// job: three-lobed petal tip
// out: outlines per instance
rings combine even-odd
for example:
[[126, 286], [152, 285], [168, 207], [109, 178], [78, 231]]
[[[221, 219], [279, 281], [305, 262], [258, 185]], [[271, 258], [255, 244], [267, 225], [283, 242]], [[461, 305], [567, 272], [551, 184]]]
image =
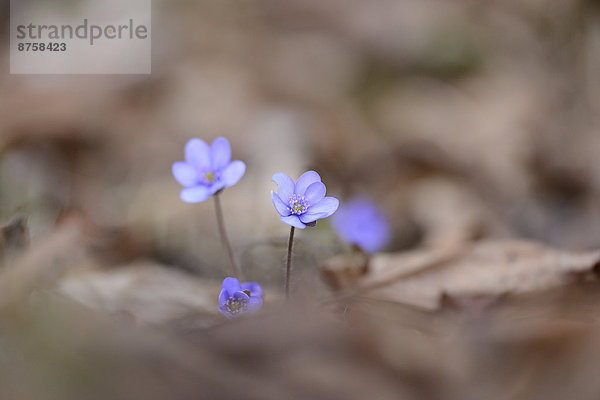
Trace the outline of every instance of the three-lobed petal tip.
[[237, 184], [246, 172], [246, 164], [239, 160], [231, 161], [231, 147], [229, 141], [223, 137], [218, 137], [209, 145], [201, 139], [195, 138], [189, 140], [185, 146], [185, 161], [175, 162], [172, 166], [172, 173], [176, 180], [184, 187], [180, 194], [181, 201], [191, 203], [203, 202], [222, 189]]

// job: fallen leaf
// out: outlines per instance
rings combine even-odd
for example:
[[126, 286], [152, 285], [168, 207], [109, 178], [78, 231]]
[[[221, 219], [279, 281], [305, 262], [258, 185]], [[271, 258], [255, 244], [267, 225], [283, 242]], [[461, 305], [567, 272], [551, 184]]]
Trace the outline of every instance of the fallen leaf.
[[464, 248], [422, 249], [404, 253], [376, 255], [371, 262], [369, 271], [355, 288], [347, 288], [346, 294], [361, 294], [370, 298], [392, 301], [432, 310], [438, 309], [444, 296], [457, 299], [473, 299], [492, 298], [507, 294], [526, 293], [556, 288], [573, 282], [582, 274], [592, 271], [600, 261], [600, 251], [571, 252], [555, 249], [538, 243], [521, 240], [485, 240]]
[[220, 288], [220, 283], [195, 278], [185, 273], [154, 264], [139, 263], [106, 271], [87, 271], [71, 275], [62, 280], [58, 286], [59, 292], [90, 308], [111, 314], [131, 316], [137, 323], [159, 325], [192, 315], [196, 316], [196, 322], [210, 325], [216, 321], [222, 320], [218, 311], [217, 300]]
[[26, 217], [17, 217], [0, 228], [0, 263], [5, 266], [10, 263], [25, 250], [29, 242], [29, 233]]

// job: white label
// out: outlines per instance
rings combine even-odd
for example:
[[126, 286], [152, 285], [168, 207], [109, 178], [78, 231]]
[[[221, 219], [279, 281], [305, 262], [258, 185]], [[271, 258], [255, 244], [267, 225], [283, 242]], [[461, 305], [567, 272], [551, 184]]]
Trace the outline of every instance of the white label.
[[10, 63], [10, 73], [15, 74], [151, 74], [151, 0], [11, 0]]

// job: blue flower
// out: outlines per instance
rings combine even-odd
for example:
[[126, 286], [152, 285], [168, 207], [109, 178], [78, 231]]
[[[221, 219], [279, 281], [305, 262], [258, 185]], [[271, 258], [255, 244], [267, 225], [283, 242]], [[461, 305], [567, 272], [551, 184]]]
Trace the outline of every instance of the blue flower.
[[391, 230], [390, 225], [386, 217], [374, 203], [366, 198], [362, 197], [356, 197], [347, 202], [342, 204], [338, 213], [333, 217], [332, 226], [343, 239], [348, 242], [357, 246], [364, 251], [368, 253], [373, 253], [382, 249], [388, 244], [391, 238]]
[[184, 188], [181, 192], [180, 197], [184, 202], [193, 203], [203, 202], [221, 189], [235, 185], [245, 173], [246, 167], [245, 163], [239, 160], [231, 162], [231, 148], [227, 139], [220, 137], [213, 141], [212, 145], [208, 146], [203, 140], [195, 138], [188, 141], [185, 147], [185, 162], [175, 162], [172, 167], [172, 172], [175, 178]]
[[281, 221], [291, 226], [298, 228], [303, 229], [308, 225], [312, 226], [319, 219], [325, 218], [333, 214], [337, 209], [339, 205], [339, 201], [333, 197], [325, 197], [326, 192], [326, 188], [317, 172], [313, 171], [308, 171], [301, 175], [295, 184], [292, 178], [281, 172], [275, 173], [272, 177], [272, 181], [278, 185], [278, 193], [271, 191], [271, 198], [274, 206], [280, 216]]
[[248, 282], [241, 284], [236, 278], [228, 277], [224, 279], [219, 297], [219, 311], [228, 318], [233, 318], [243, 314], [249, 314], [257, 312], [262, 307], [262, 288], [258, 283]]

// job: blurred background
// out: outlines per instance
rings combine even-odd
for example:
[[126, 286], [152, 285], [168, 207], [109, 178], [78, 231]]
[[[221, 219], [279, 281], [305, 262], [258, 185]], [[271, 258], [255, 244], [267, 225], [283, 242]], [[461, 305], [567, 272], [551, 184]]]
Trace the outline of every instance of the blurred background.
[[[600, 248], [600, 141], [598, 111], [600, 104], [600, 4], [595, 1], [506, 0], [497, 2], [430, 0], [321, 1], [153, 0], [152, 75], [132, 76], [21, 76], [8, 74], [8, 1], [3, 1], [0, 89], [0, 217], [11, 224], [4, 232], [4, 284], [11, 296], [5, 294], [3, 347], [22, 349], [1, 357], [7, 371], [20, 364], [0, 392], [7, 399], [168, 398], [232, 398], [239, 395], [258, 399], [557, 398], [576, 387], [578, 399], [597, 398], [599, 387], [581, 371], [599, 362], [600, 346], [595, 340], [571, 352], [584, 331], [565, 329], [537, 343], [535, 352], [513, 336], [506, 337], [463, 315], [423, 314], [395, 303], [365, 311], [366, 325], [381, 326], [402, 319], [399, 330], [422, 333], [377, 336], [378, 357], [372, 358], [371, 331], [356, 335], [317, 329], [323, 316], [303, 317], [307, 326], [276, 319], [289, 313], [277, 309], [288, 226], [280, 222], [270, 200], [271, 175], [279, 170], [295, 178], [308, 168], [320, 172], [329, 194], [342, 200], [365, 194], [382, 208], [392, 225], [393, 239], [385, 250], [396, 253], [417, 249], [462, 246], [481, 239], [527, 238], [558, 250], [590, 250]], [[179, 198], [180, 185], [171, 176], [171, 163], [182, 160], [184, 144], [195, 136], [210, 142], [220, 135], [230, 139], [234, 159], [244, 160], [249, 168], [240, 183], [224, 192], [222, 199], [229, 234], [238, 258], [250, 277], [266, 285], [276, 308], [262, 320], [235, 322], [228, 328], [216, 312], [216, 297], [227, 266], [218, 235], [212, 202], [185, 205]], [[316, 228], [298, 233], [297, 274], [312, 294], [326, 291], [317, 270], [328, 258], [350, 251], [324, 220]], [[552, 382], [559, 368], [540, 373], [548, 347], [553, 351], [551, 359], [574, 374], [564, 393], [539, 382]], [[276, 354], [287, 378], [274, 383], [268, 354]], [[251, 352], [265, 327], [271, 327], [272, 344]], [[19, 264], [31, 275], [11, 269], [14, 252], [30, 244]], [[101, 329], [88, 321], [88, 306], [103, 316]], [[478, 390], [465, 386], [477, 373], [485, 375]], [[174, 346], [183, 334], [196, 353]], [[467, 341], [464, 348], [446, 348], [454, 339]], [[246, 369], [259, 365], [263, 375], [248, 375]], [[307, 350], [291, 355], [282, 350], [291, 346]], [[248, 330], [242, 342], [230, 330]], [[50, 286], [30, 293], [40, 279]], [[333, 319], [353, 320], [343, 309]], [[117, 363], [132, 368], [124, 372], [111, 370]], [[209, 360], [221, 374], [206, 372]], [[56, 325], [78, 327], [68, 334]], [[511, 367], [528, 364], [522, 375]], [[349, 377], [364, 376], [364, 387]], [[504, 345], [517, 351], [507, 359]], [[477, 369], [492, 359], [490, 371]], [[434, 362], [437, 347], [447, 350]], [[378, 358], [389, 351], [398, 358]], [[229, 388], [227, 375], [238, 385]], [[278, 343], [279, 334], [291, 342]]]

